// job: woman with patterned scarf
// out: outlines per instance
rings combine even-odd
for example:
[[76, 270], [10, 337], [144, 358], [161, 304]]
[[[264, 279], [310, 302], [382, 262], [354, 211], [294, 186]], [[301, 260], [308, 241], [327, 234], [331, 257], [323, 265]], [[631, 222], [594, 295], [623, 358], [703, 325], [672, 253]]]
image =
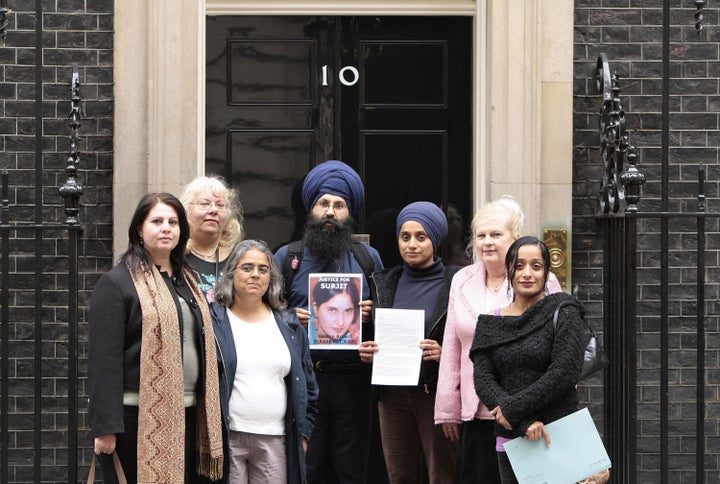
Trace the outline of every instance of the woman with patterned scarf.
[[223, 466], [222, 433], [215, 340], [207, 303], [184, 259], [189, 227], [183, 206], [176, 197], [167, 193], [153, 193], [142, 197], [136, 209], [129, 228], [129, 246], [116, 266], [98, 280], [90, 299], [88, 376], [89, 414], [95, 452], [100, 455], [105, 482], [116, 482], [111, 455], [116, 450], [129, 483], [192, 483], [221, 479]]

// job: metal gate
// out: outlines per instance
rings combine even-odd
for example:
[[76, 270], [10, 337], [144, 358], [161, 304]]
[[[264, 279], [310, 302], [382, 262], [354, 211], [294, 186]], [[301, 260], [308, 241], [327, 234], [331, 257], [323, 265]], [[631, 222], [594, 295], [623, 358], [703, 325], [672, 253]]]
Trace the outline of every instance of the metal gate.
[[[708, 444], [706, 433], [706, 383], [709, 378], [705, 362], [713, 356], [706, 349], [706, 330], [717, 331], [718, 289], [707, 285], [709, 269], [718, 272], [718, 260], [708, 257], [706, 225], [710, 223], [717, 233], [720, 214], [706, 212], [705, 193], [706, 168], [700, 165], [697, 175], [696, 203], [671, 207], [669, 184], [669, 37], [664, 38], [660, 186], [660, 197], [653, 210], [642, 210], [638, 204], [645, 175], [637, 168], [638, 156], [629, 139], [617, 76], [612, 75], [607, 57], [602, 53], [597, 60], [597, 87], [603, 98], [599, 120], [601, 151], [604, 169], [596, 218], [604, 238], [603, 298], [604, 340], [610, 363], [605, 372], [604, 404], [605, 418], [605, 440], [613, 465], [611, 482], [712, 482], [706, 470], [706, 461], [714, 466], [720, 450]], [[698, 5], [696, 28], [702, 29], [702, 1]], [[669, 23], [669, 7], [665, 17]]]
[[[78, 66], [74, 64], [72, 72], [69, 121], [70, 129], [70, 147], [64, 176], [65, 182], [57, 188], [64, 201], [64, 222], [45, 222], [48, 214], [44, 204], [43, 177], [48, 175], [43, 168], [42, 129], [35, 129], [35, 168], [34, 211], [29, 213], [11, 205], [11, 198], [16, 201], [23, 196], [22, 189], [10, 190], [10, 175], [7, 169], [2, 170], [2, 214], [0, 226], [0, 252], [2, 260], [0, 279], [0, 298], [2, 310], [0, 316], [0, 482], [77, 482], [80, 417], [78, 396], [84, 393], [79, 389], [78, 368], [79, 359], [78, 342], [78, 243], [81, 230], [78, 223], [79, 201], [84, 189], [76, 181], [79, 152], [80, 103]], [[43, 127], [42, 102], [37, 99], [35, 109], [35, 126]], [[37, 92], [42, 94], [42, 75], [38, 66], [36, 81]], [[28, 222], [10, 222], [24, 219]], [[61, 173], [52, 176], [62, 178]]]

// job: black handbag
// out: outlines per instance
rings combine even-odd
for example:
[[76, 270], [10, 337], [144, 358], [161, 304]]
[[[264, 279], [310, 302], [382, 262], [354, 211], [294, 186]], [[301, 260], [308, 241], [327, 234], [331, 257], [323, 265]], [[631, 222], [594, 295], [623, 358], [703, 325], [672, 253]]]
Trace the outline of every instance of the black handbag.
[[[590, 325], [585, 318], [581, 314], [581, 318], [585, 324], [590, 334], [590, 339], [585, 349], [583, 365], [578, 381], [579, 382], [584, 380], [592, 375], [606, 366], [607, 362], [607, 358], [598, 339]], [[557, 327], [560, 309], [567, 305], [577, 305], [573, 300], [565, 300], [560, 302], [554, 313], [553, 320], [553, 330], [555, 331]]]

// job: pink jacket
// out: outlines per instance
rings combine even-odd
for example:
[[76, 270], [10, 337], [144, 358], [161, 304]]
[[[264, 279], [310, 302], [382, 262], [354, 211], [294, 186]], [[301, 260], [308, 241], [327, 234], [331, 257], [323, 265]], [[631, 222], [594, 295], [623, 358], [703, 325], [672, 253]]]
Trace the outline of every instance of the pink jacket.
[[[448, 313], [443, 342], [435, 404], [435, 424], [453, 422], [470, 421], [474, 418], [485, 419], [494, 419], [493, 415], [479, 399], [474, 389], [473, 366], [468, 354], [474, 337], [477, 319], [480, 314], [485, 314], [497, 308], [506, 306], [512, 301], [512, 291], [503, 286], [496, 297], [486, 291], [485, 280], [486, 271], [483, 262], [478, 262], [460, 270], [453, 278], [449, 294]], [[560, 292], [562, 288], [552, 272], [546, 286], [550, 293]]]

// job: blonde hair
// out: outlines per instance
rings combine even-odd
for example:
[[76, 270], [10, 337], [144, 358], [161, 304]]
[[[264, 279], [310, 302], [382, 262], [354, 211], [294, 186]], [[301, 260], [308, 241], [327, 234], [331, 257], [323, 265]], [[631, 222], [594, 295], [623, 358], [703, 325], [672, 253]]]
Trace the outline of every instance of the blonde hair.
[[520, 237], [524, 221], [524, 215], [519, 205], [515, 199], [508, 195], [504, 195], [499, 199], [485, 204], [477, 211], [471, 222], [471, 235], [467, 250], [468, 254], [472, 254], [472, 259], [474, 263], [480, 259], [475, 246], [475, 235], [478, 225], [482, 222], [491, 219], [497, 219], [503, 222], [513, 237]]
[[[212, 193], [212, 195], [219, 198], [223, 198], [227, 201], [227, 205], [229, 218], [227, 223], [222, 232], [219, 242], [220, 246], [232, 249], [243, 237], [243, 217], [242, 208], [235, 189], [230, 188], [222, 178], [216, 175], [209, 175], [199, 177], [187, 184], [183, 189], [179, 198], [187, 212], [189, 207], [198, 196], [204, 193]], [[192, 233], [193, 229], [191, 225], [191, 235], [187, 245], [188, 252], [193, 247]]]

